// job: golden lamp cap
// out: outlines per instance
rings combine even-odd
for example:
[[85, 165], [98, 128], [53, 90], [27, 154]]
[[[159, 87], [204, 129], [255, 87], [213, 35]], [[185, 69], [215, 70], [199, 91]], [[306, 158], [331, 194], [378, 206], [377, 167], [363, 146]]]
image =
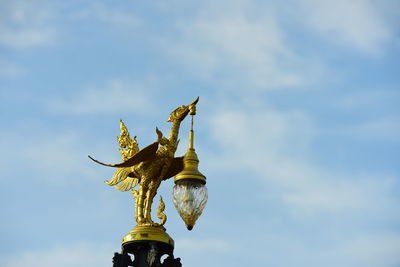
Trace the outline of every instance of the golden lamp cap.
[[194, 135], [193, 130], [190, 130], [189, 139], [189, 147], [183, 159], [183, 166], [184, 164], [183, 170], [174, 177], [175, 184], [176, 183], [185, 181], [198, 182], [196, 183], [206, 184], [206, 178], [198, 169], [199, 160], [197, 155], [193, 146], [193, 137]]

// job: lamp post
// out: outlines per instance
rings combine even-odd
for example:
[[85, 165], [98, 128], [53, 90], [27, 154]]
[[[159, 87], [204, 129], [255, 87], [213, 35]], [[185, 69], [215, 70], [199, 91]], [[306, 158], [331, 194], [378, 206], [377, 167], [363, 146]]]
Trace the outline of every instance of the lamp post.
[[206, 177], [198, 171], [198, 167], [199, 161], [196, 153], [194, 147], [193, 114], [192, 116], [191, 127], [189, 138], [189, 147], [183, 159], [184, 167], [182, 171], [175, 176], [175, 185], [173, 189], [173, 201], [176, 208], [181, 217], [184, 221], [188, 230], [192, 230], [193, 227], [196, 221], [201, 214], [206, 204], [208, 196], [206, 185]]
[[[136, 138], [130, 138], [129, 132], [121, 119], [120, 124], [120, 134], [117, 138], [123, 162], [116, 164], [105, 164], [88, 156], [94, 161], [102, 165], [117, 168], [113, 176], [109, 181], [105, 181], [108, 185], [113, 186], [121, 191], [132, 191], [135, 203], [135, 214], [136, 226], [122, 238], [122, 252], [113, 254], [113, 267], [125, 267], [129, 266], [140, 267], [181, 267], [180, 258], [175, 259], [173, 253], [174, 241], [166, 232], [164, 225], [167, 218], [164, 213], [165, 205], [161, 196], [157, 212], [158, 222], [154, 222], [151, 217], [151, 209], [153, 201], [161, 182], [175, 176], [175, 185], [173, 189], [173, 202], [178, 212], [185, 223], [188, 230], [192, 229], [203, 210], [207, 201], [206, 177], [198, 171], [199, 161], [194, 146], [193, 118], [196, 113], [196, 107], [199, 98], [187, 106], [183, 105], [174, 110], [167, 121], [173, 123], [168, 138], [164, 137], [161, 131], [156, 127], [157, 141], [150, 145], [140, 150]], [[174, 157], [178, 144], [179, 126], [189, 113], [192, 117], [189, 138], [189, 147], [184, 157]], [[164, 255], [169, 255], [162, 263], [160, 259]], [[133, 261], [129, 254], [134, 255]]]

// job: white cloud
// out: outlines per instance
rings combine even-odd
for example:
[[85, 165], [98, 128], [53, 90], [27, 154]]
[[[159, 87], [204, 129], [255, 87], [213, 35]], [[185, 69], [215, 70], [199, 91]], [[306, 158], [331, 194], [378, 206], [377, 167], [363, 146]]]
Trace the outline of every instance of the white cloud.
[[[390, 267], [393, 266], [399, 266], [400, 262], [400, 238], [399, 234], [391, 235], [386, 233], [379, 235], [369, 233], [362, 237], [351, 240], [337, 251], [339, 253], [348, 261], [354, 264], [343, 262], [339, 266], [363, 266], [367, 267], [384, 266]], [[355, 262], [358, 265], [354, 265]]]
[[[43, 136], [35, 139], [29, 147], [24, 147], [24, 154], [21, 150], [21, 158], [25, 159], [25, 162], [32, 163], [31, 167], [31, 169], [35, 169], [41, 172], [57, 173], [58, 171], [59, 174], [73, 170], [78, 172], [83, 170], [82, 162], [82, 158], [77, 155], [79, 155], [80, 145], [82, 142], [77, 134], [71, 132], [63, 133], [57, 135], [47, 134], [51, 136]], [[40, 158], [40, 162], [36, 161]]]
[[19, 0], [15, 1], [8, 1], [2, 4], [2, 8], [0, 10], [0, 45], [16, 48], [26, 48], [34, 46], [48, 45], [54, 42], [55, 30], [52, 26], [49, 26], [53, 13], [49, 8], [45, 1], [41, 1], [41, 3], [34, 3], [30, 1]]
[[[355, 49], [370, 54], [376, 54], [382, 51], [384, 45], [393, 39], [392, 30], [384, 15], [385, 8], [378, 8], [368, 0], [344, 1], [326, 1], [306, 0], [300, 2], [280, 4], [276, 3], [261, 3], [257, 1], [211, 2], [188, 10], [189, 15], [177, 20], [177, 29], [172, 38], [160, 41], [160, 45], [167, 55], [197, 78], [215, 85], [222, 89], [235, 90], [244, 88], [248, 91], [266, 90], [280, 88], [286, 88], [297, 89], [309, 87], [322, 80], [333, 79], [326, 74], [326, 67], [318, 55], [318, 51], [305, 54], [303, 47], [308, 44], [293, 40], [293, 32], [304, 31], [304, 26], [317, 32], [324, 38], [334, 43]], [[319, 40], [311, 40], [306, 36], [304, 41], [314, 42]], [[290, 18], [286, 18], [289, 13]]]
[[[208, 237], [198, 235], [194, 238], [179, 238], [175, 240], [175, 244], [174, 253], [175, 257], [180, 257], [182, 262], [183, 266], [195, 266], [193, 267], [202, 266], [222, 266], [225, 264], [232, 266], [239, 266], [237, 262], [235, 263], [230, 263], [232, 260], [225, 257], [230, 257], [232, 252], [237, 248], [236, 244], [228, 237], [217, 236], [216, 237], [214, 233], [213, 237], [206, 238]], [[206, 257], [203, 255], [207, 255]]]
[[[269, 240], [267, 250], [271, 252], [270, 265], [277, 266], [290, 266], [295, 263], [304, 266], [396, 266], [398, 262], [399, 244], [400, 240], [396, 229], [385, 228], [380, 222], [394, 224], [399, 221], [400, 215], [397, 211], [400, 203], [396, 191], [399, 187], [398, 177], [384, 170], [377, 174], [349, 168], [334, 170], [327, 167], [322, 168], [313, 159], [315, 155], [311, 154], [313, 141], [319, 130], [309, 115], [299, 111], [279, 111], [269, 107], [250, 106], [246, 108], [236, 103], [232, 108], [223, 107], [215, 112], [208, 128], [219, 146], [214, 153], [202, 157], [208, 169], [225, 169], [235, 173], [245, 173], [248, 179], [251, 175], [262, 180], [268, 189], [268, 195], [265, 199], [255, 198], [260, 208], [267, 203], [259, 203], [273, 200], [280, 204], [278, 210], [290, 217], [280, 218], [284, 223], [288, 223], [292, 232], [285, 234], [281, 227], [271, 229], [266, 228], [260, 231], [260, 237]], [[281, 253], [294, 248], [290, 259], [282, 258]], [[302, 233], [304, 229], [316, 228], [311, 232]], [[298, 233], [293, 234], [293, 229], [300, 229]], [[232, 181], [230, 176], [225, 182]], [[272, 216], [269, 220], [277, 219]], [[251, 242], [255, 242], [253, 236]]]
[[343, 96], [335, 103], [334, 102], [334, 107], [342, 110], [344, 109], [352, 111], [361, 110], [365, 111], [373, 109], [380, 109], [389, 103], [395, 104], [398, 99], [400, 99], [400, 92], [397, 90], [386, 90], [382, 88], [373, 88], [373, 90], [359, 90], [356, 92], [348, 92]]
[[[248, 90], [255, 90], [277, 88], [293, 88], [307, 85], [318, 79], [322, 72], [320, 64], [312, 59], [301, 58], [292, 51], [281, 26], [278, 22], [277, 15], [267, 6], [252, 2], [246, 2], [233, 3], [229, 1], [226, 6], [211, 2], [193, 15], [178, 23], [178, 37], [161, 43], [164, 49], [176, 60], [190, 70], [198, 77], [205, 80], [219, 83], [219, 87], [228, 88], [234, 88], [240, 85]], [[261, 9], [266, 10], [261, 14], [256, 11]]]
[[84, 242], [74, 244], [55, 247], [47, 250], [26, 251], [18, 254], [13, 254], [1, 257], [0, 260], [0, 265], [4, 267], [23, 267], [27, 266], [38, 267], [51, 267], [55, 266], [64, 267], [86, 267], [91, 266], [102, 267], [100, 266], [108, 267], [112, 265], [112, 261], [113, 253], [117, 247], [113, 247], [111, 244], [93, 243], [82, 243]]
[[54, 32], [52, 29], [48, 28], [45, 29], [41, 28], [29, 28], [16, 30], [12, 29], [9, 29], [5, 27], [0, 27], [0, 43], [7, 46], [19, 48], [23, 48], [40, 45], [47, 45], [52, 43]]
[[400, 119], [396, 118], [383, 118], [381, 119], [372, 119], [365, 122], [348, 127], [343, 130], [343, 134], [349, 135], [359, 139], [369, 139], [391, 141], [400, 141]]
[[[292, 184], [290, 188], [283, 190], [282, 199], [290, 208], [294, 215], [299, 216], [310, 216], [321, 213], [328, 214], [352, 214], [357, 217], [360, 214], [374, 214], [377, 216], [399, 218], [396, 214], [391, 214], [396, 208], [399, 202], [391, 197], [393, 189], [397, 184], [395, 177], [385, 175], [357, 174], [351, 173], [340, 175], [333, 173], [325, 174], [317, 168], [306, 184], [301, 181], [297, 184]], [[299, 172], [298, 176], [303, 175]]]
[[[300, 233], [287, 232], [283, 231], [278, 233], [270, 232], [265, 238], [271, 242], [265, 242], [263, 249], [270, 253], [269, 261], [269, 265], [282, 267], [291, 266], [313, 266], [335, 267], [339, 266], [346, 267], [362, 266], [371, 267], [389, 267], [398, 266], [400, 262], [399, 256], [400, 248], [399, 244], [400, 238], [398, 233], [391, 235], [383, 232], [380, 236], [370, 232], [363, 233], [362, 235], [353, 235], [357, 230], [344, 234], [347, 229], [342, 228], [336, 229], [335, 236], [323, 241], [322, 243], [318, 242], [318, 235], [325, 235], [333, 230], [330, 225], [324, 225], [324, 231], [308, 232], [306, 238]], [[287, 257], [287, 251], [290, 251], [290, 257]]]
[[19, 77], [22, 75], [26, 74], [26, 70], [22, 67], [16, 64], [10, 62], [0, 61], [0, 77], [12, 78]]
[[[96, 177], [96, 170], [90, 167], [88, 159], [86, 158], [87, 152], [84, 151], [85, 141], [84, 137], [77, 134], [72, 131], [61, 133], [50, 130], [44, 132], [40, 131], [32, 131], [32, 129], [44, 129], [43, 125], [30, 125], [31, 128], [26, 130], [21, 128], [13, 132], [13, 134], [8, 134], [4, 131], [1, 136], [1, 143], [4, 153], [0, 164], [5, 174], [1, 179], [7, 179], [19, 168], [29, 171], [30, 174], [29, 179], [35, 178], [50, 184], [64, 184], [70, 180], [76, 173], [80, 173], [82, 177], [91, 178]], [[21, 140], [24, 140], [24, 146], [14, 144], [21, 144]]]
[[[310, 154], [312, 140], [317, 131], [311, 120], [306, 114], [299, 112], [280, 112], [271, 109], [257, 110], [246, 110], [240, 109], [236, 106], [235, 110], [222, 110], [216, 113], [209, 129], [215, 129], [213, 136], [221, 147], [221, 151], [228, 151], [225, 153], [216, 155], [218, 164], [233, 168], [250, 171], [276, 188], [276, 196], [282, 203], [286, 204], [293, 213], [300, 216], [307, 216], [315, 213], [326, 212], [333, 214], [364, 211], [369, 208], [382, 214], [395, 208], [398, 203], [390, 197], [393, 186], [397, 184], [395, 178], [388, 174], [365, 174], [352, 170], [348, 173], [341, 173], [337, 171], [323, 170], [314, 163]], [[212, 159], [207, 163], [212, 167]]]
[[132, 112], [142, 113], [147, 112], [152, 108], [152, 103], [149, 97], [149, 88], [119, 79], [114, 79], [100, 88], [91, 88], [85, 89], [76, 94], [69, 99], [51, 99], [48, 103], [49, 108], [55, 111], [62, 112], [81, 114], [111, 113]]
[[302, 82], [300, 77], [294, 74], [284, 73], [278, 70], [278, 58], [284, 59], [290, 57], [290, 53], [285, 46], [281, 36], [280, 30], [273, 21], [252, 22], [243, 16], [233, 16], [235, 17], [219, 18], [211, 21], [203, 19], [194, 22], [193, 24], [185, 25], [183, 30], [186, 39], [182, 46], [178, 46], [177, 50], [183, 52], [181, 58], [189, 60], [188, 65], [198, 62], [203, 71], [210, 72], [205, 75], [219, 75], [219, 68], [238, 68], [238, 71], [243, 71], [242, 75], [250, 76], [247, 78], [254, 83], [260, 85], [264, 85], [268, 82], [271, 87], [278, 86], [297, 85]]
[[123, 28], [135, 28], [141, 25], [141, 20], [130, 12], [123, 10], [116, 9], [111, 6], [107, 6], [101, 3], [95, 3], [87, 8], [72, 14], [70, 17], [73, 19], [83, 20], [81, 19], [95, 20], [118, 27]]
[[196, 254], [201, 253], [207, 253], [207, 251], [214, 251], [214, 252], [218, 251], [223, 252], [229, 250], [230, 247], [231, 249], [231, 245], [227, 240], [214, 238], [202, 239], [189, 239], [185, 238], [187, 239], [179, 239], [175, 241], [176, 245], [175, 244], [176, 248], [179, 252], [186, 253], [196, 251]]
[[367, 0], [355, 0], [351, 1], [341, 0], [329, 0], [325, 1], [311, 0], [305, 0], [300, 5], [302, 6], [299, 19], [310, 27], [321, 33], [327, 39], [337, 44], [351, 47], [360, 51], [374, 54], [379, 52], [383, 49], [383, 45], [392, 39], [393, 35], [384, 15], [379, 12], [383, 10], [378, 9], [374, 2]]

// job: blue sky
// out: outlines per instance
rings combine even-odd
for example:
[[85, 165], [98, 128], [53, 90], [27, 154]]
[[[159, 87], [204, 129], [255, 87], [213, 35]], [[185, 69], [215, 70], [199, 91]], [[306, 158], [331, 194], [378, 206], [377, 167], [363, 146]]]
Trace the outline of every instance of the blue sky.
[[[392, 267], [400, 265], [400, 89], [399, 61], [400, 5], [396, 0], [276, 1], [189, 1], [167, 0], [142, 1], [25, 1], [1, 0], [0, 5], [0, 118], [1, 178], [0, 265], [7, 267], [38, 266], [90, 266], [111, 266], [112, 253], [119, 250], [121, 237], [134, 226], [131, 194], [120, 192], [104, 184], [114, 171], [89, 161], [88, 154], [107, 162], [120, 161], [115, 137], [119, 134], [119, 118], [123, 119], [132, 136], [137, 135], [140, 148], [154, 142], [156, 125], [167, 135], [170, 125], [165, 121], [173, 109], [200, 96], [195, 124], [195, 147], [200, 159], [200, 170], [208, 177], [209, 201], [194, 230], [189, 233], [172, 205], [172, 180], [166, 181], [159, 190], [166, 203], [167, 231], [175, 240], [175, 255], [182, 258], [183, 266], [199, 267], [204, 266], [351, 266]], [[189, 121], [184, 121], [181, 130], [180, 155], [186, 151]]]

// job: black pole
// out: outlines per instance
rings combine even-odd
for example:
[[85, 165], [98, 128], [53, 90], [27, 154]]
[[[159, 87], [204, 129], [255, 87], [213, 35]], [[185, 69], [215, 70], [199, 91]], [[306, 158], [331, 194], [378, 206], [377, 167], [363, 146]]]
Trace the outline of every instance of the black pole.
[[[173, 245], [157, 241], [134, 241], [127, 243], [123, 244], [122, 249], [122, 253], [114, 253], [113, 262], [113, 267], [127, 267], [131, 266], [136, 267], [182, 267], [182, 265], [179, 258], [174, 259], [173, 250], [174, 249]], [[161, 263], [161, 258], [165, 255], [168, 257]], [[133, 256], [134, 260], [132, 260], [131, 255]]]

